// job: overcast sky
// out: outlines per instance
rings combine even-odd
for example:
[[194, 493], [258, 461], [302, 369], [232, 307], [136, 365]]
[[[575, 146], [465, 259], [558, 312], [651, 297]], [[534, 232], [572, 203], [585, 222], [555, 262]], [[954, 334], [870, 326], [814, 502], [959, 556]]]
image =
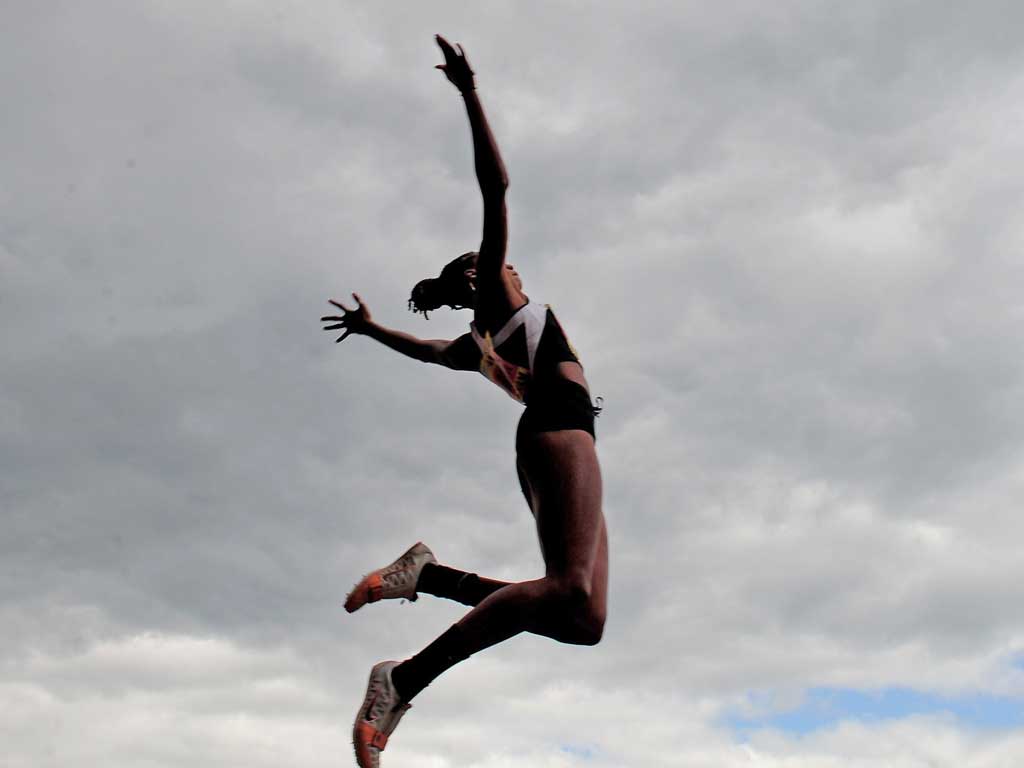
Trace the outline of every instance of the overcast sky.
[[513, 467], [517, 405], [481, 377], [422, 366], [357, 336], [338, 346], [319, 327], [329, 299], [358, 291], [381, 323], [436, 339], [464, 333], [469, 315], [441, 309], [426, 321], [405, 311], [410, 287], [479, 242], [481, 212], [463, 103], [438, 71], [434, 32], [464, 44], [509, 172], [510, 256], [531, 298], [554, 306], [606, 407], [597, 425], [611, 540], [612, 585], [605, 641], [589, 649], [522, 635], [448, 672], [420, 696], [383, 754], [383, 766], [498, 768], [642, 767], [731, 768], [1016, 768], [1024, 762], [1024, 519], [1024, 215], [1024, 7], [1015, 2], [451, 2], [32, 0], [0, 9], [0, 665], [0, 740], [5, 768], [330, 767], [353, 764], [348, 734], [373, 662], [410, 656], [462, 615], [462, 606], [429, 598], [345, 614], [340, 603], [355, 580], [422, 539], [447, 563], [506, 580], [538, 577], [543, 564]]

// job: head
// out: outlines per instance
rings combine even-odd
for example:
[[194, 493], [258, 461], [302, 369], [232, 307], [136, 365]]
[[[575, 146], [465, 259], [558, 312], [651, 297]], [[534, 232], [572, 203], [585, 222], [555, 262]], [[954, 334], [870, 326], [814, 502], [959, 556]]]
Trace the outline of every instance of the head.
[[[422, 312], [427, 318], [428, 312], [445, 305], [453, 309], [473, 308], [476, 304], [476, 269], [478, 252], [467, 252], [448, 263], [442, 270], [438, 277], [421, 280], [414, 287], [408, 303], [410, 309], [415, 312]], [[505, 265], [516, 288], [521, 290], [521, 281], [518, 274], [512, 265]]]
[[460, 309], [475, 306], [475, 285], [477, 252], [466, 252], [445, 265], [438, 277], [421, 280], [414, 286], [408, 303], [411, 310], [415, 312], [421, 312], [428, 318], [428, 312], [445, 305], [453, 309]]

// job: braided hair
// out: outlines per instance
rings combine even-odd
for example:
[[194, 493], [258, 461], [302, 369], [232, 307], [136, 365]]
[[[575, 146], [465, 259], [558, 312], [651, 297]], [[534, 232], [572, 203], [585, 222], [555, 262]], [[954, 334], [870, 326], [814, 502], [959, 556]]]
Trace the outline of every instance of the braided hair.
[[422, 313], [428, 318], [428, 312], [445, 305], [453, 309], [460, 309], [473, 306], [473, 287], [466, 278], [465, 271], [473, 267], [478, 256], [478, 252], [467, 252], [448, 263], [443, 269], [438, 277], [421, 280], [413, 288], [408, 304], [409, 309], [416, 313]]

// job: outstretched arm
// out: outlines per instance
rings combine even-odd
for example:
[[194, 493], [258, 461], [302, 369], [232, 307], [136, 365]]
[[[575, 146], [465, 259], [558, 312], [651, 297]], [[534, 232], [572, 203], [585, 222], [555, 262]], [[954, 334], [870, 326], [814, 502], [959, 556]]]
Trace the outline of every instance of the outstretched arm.
[[507, 215], [505, 201], [505, 193], [508, 186], [508, 176], [494, 137], [491, 131], [475, 88], [474, 76], [460, 44], [457, 51], [439, 34], [436, 39], [445, 57], [445, 64], [437, 66], [459, 90], [464, 99], [472, 134], [476, 174], [483, 198], [484, 214], [483, 235], [477, 267], [478, 280], [500, 279], [505, 260], [507, 241]]
[[441, 365], [455, 369], [469, 369], [474, 366], [463, 355], [457, 354], [454, 342], [445, 340], [427, 340], [384, 327], [373, 321], [369, 310], [356, 293], [352, 295], [358, 306], [352, 310], [333, 299], [328, 302], [345, 313], [340, 316], [323, 316], [320, 321], [331, 324], [324, 326], [323, 330], [331, 331], [344, 329], [344, 333], [335, 340], [337, 344], [352, 334], [365, 335], [404, 355], [423, 362]]

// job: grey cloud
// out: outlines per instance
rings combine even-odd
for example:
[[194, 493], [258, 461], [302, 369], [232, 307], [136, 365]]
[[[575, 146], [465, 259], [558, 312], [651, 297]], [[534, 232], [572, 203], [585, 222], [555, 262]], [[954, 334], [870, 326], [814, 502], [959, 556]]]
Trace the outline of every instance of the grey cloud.
[[[404, 311], [409, 288], [480, 238], [468, 129], [457, 96], [434, 70], [433, 32], [465, 43], [510, 170], [511, 254], [532, 297], [554, 304], [607, 407], [598, 425], [613, 549], [611, 617], [604, 643], [583, 653], [527, 636], [487, 652], [432, 686], [387, 753], [395, 763], [447, 759], [457, 737], [467, 765], [560, 765], [748, 765], [865, 765], [921, 759], [990, 768], [1020, 751], [1012, 735], [975, 736], [942, 721], [841, 728], [800, 741], [765, 733], [745, 749], [716, 725], [718, 713], [753, 689], [901, 685], [957, 691], [1010, 685], [1006, 664], [1023, 635], [1015, 601], [1020, 480], [1019, 181], [1022, 146], [1013, 129], [1020, 93], [1019, 8], [1003, 1], [945, 10], [921, 3], [643, 4], [624, 6], [449, 4], [423, 9], [333, 5], [220, 7], [114, 3], [88, 9], [60, 2], [28, 5], [7, 14], [1, 95], [15, 107], [0, 130], [6, 184], [0, 191], [0, 425], [4, 739], [19, 764], [58, 765], [70, 759], [36, 723], [51, 722], [87, 763], [127, 754], [141, 766], [280, 762], [282, 743], [317, 745], [291, 757], [304, 766], [337, 762], [368, 665], [379, 655], [408, 655], [461, 615], [458, 606], [426, 600], [344, 616], [337, 607], [353, 580], [422, 537], [448, 562], [509, 580], [537, 576], [541, 562], [512, 462], [516, 407], [480, 379], [405, 362], [358, 337], [338, 346], [316, 326], [327, 299], [358, 290], [382, 322], [438, 339], [465, 332], [466, 314], [438, 312], [427, 322]], [[224, 651], [207, 689], [173, 665], [207, 642]], [[929, 753], [932, 738], [950, 745], [946, 758]]]

